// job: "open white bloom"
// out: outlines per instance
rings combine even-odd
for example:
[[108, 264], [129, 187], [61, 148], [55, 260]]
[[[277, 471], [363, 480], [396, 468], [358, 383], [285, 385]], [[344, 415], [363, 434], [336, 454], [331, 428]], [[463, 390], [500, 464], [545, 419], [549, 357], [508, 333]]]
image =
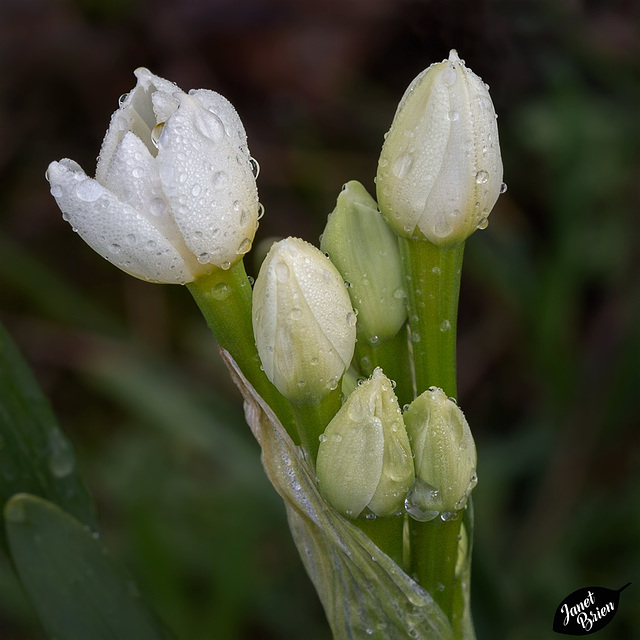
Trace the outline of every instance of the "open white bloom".
[[317, 248], [301, 239], [290, 237], [274, 244], [264, 260], [254, 286], [253, 295], [253, 327], [257, 348], [266, 376], [288, 400], [299, 405], [317, 403], [332, 390], [336, 389], [353, 356], [356, 339], [356, 318], [343, 278], [328, 258]]
[[187, 95], [172, 83], [141, 68], [136, 70], [137, 84], [131, 92], [121, 98], [119, 108], [113, 115], [98, 158], [95, 179], [88, 177], [77, 163], [68, 159], [51, 163], [47, 171], [52, 193], [65, 218], [89, 245], [102, 256], [129, 274], [149, 281], [184, 284], [217, 267], [227, 269], [251, 248], [260, 210], [254, 173], [254, 164], [249, 155], [244, 127], [234, 108], [223, 96], [208, 90], [191, 90]]
[[439, 246], [447, 246], [464, 241], [477, 228], [486, 228], [488, 216], [503, 188], [503, 173], [495, 111], [487, 85], [468, 68], [453, 49], [449, 59], [431, 66], [416, 77], [406, 91], [400, 102], [380, 155], [376, 182], [378, 201], [385, 219], [399, 235], [417, 239], [426, 239]]

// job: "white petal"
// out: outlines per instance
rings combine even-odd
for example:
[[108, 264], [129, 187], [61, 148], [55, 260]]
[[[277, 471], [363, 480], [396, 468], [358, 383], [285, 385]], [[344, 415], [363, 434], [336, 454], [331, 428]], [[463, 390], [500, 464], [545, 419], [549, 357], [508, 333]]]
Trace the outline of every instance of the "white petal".
[[164, 126], [158, 145], [158, 157], [160, 178], [176, 222], [187, 244], [202, 264], [210, 263], [225, 268], [237, 261], [251, 246], [255, 232], [258, 215], [257, 189], [245, 144], [244, 131], [239, 119], [226, 99], [207, 91], [207, 109], [195, 98], [202, 92], [195, 92], [194, 97], [184, 94], [179, 94], [180, 106]]
[[184, 283], [194, 280], [194, 275], [176, 248], [147, 220], [128, 204], [120, 202], [115, 195], [95, 180], [88, 177], [75, 162], [65, 159], [49, 165], [47, 173], [51, 186], [51, 191], [64, 217], [87, 243], [99, 254], [126, 272], [141, 279], [167, 283]]
[[178, 106], [178, 101], [173, 95], [181, 90], [173, 83], [157, 76], [142, 67], [135, 71], [137, 83], [133, 90], [125, 96], [118, 109], [112, 116], [109, 127], [103, 141], [98, 159], [96, 171], [96, 179], [103, 184], [117, 149], [127, 131], [135, 133], [145, 144], [152, 155], [156, 155], [156, 150], [151, 141], [151, 132], [158, 123], [165, 121]]

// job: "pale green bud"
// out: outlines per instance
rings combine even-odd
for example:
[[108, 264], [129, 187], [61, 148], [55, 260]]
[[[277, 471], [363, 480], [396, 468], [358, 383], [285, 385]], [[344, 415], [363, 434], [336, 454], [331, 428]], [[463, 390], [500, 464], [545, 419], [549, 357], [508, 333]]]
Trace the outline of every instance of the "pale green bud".
[[337, 387], [353, 356], [356, 338], [356, 318], [342, 277], [327, 257], [319, 250], [303, 240], [291, 237], [273, 244], [262, 265], [254, 286], [252, 320], [257, 349], [266, 375], [282, 394], [294, 404], [315, 404]]
[[377, 176], [377, 193], [379, 205], [387, 221], [398, 234], [409, 238], [426, 239], [439, 246], [447, 246], [464, 241], [477, 228], [486, 228], [488, 216], [503, 188], [503, 172], [495, 110], [486, 84], [464, 64], [453, 49], [448, 60], [432, 65], [413, 80], [400, 102], [380, 155]]
[[397, 239], [383, 219], [374, 200], [359, 182], [351, 181], [344, 186], [337, 200], [336, 208], [330, 215], [321, 239], [321, 249], [329, 254], [330, 258], [350, 286], [348, 290], [353, 306], [358, 312], [357, 326], [360, 338], [373, 342], [389, 340], [395, 336], [406, 320], [405, 293], [403, 285], [402, 264]]
[[430, 520], [439, 515], [444, 519], [455, 517], [455, 513], [465, 506], [468, 495], [477, 482], [476, 469], [476, 447], [468, 424], [458, 405], [439, 388], [431, 387], [412, 402], [403, 415], [407, 431], [411, 439], [417, 482], [407, 498], [407, 512], [417, 520]]
[[372, 376], [356, 388], [327, 427], [321, 439], [316, 467], [320, 489], [329, 502], [344, 515], [355, 518], [366, 508], [378, 516], [386, 516], [396, 514], [402, 509], [408, 489], [414, 480], [414, 470], [409, 441], [392, 383], [384, 374], [380, 368], [376, 368]]

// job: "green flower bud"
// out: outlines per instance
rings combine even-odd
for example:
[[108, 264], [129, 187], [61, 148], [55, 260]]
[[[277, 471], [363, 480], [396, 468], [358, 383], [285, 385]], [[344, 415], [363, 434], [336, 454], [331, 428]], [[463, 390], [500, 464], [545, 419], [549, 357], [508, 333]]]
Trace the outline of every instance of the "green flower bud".
[[321, 439], [316, 467], [319, 485], [323, 494], [336, 509], [348, 517], [357, 518], [367, 506], [370, 511], [379, 516], [393, 515], [402, 509], [408, 489], [414, 480], [414, 472], [409, 441], [392, 383], [384, 374], [380, 368], [376, 368], [372, 376], [356, 388], [327, 427]]
[[486, 84], [465, 65], [453, 49], [448, 60], [432, 65], [414, 79], [400, 102], [380, 155], [377, 178], [377, 195], [381, 210], [387, 221], [398, 234], [409, 238], [426, 239], [439, 246], [447, 246], [464, 241], [477, 228], [486, 228], [488, 216], [503, 188], [503, 173], [495, 110]]
[[330, 391], [336, 389], [353, 356], [356, 337], [356, 318], [342, 277], [327, 257], [319, 250], [303, 240], [291, 237], [273, 244], [262, 265], [254, 286], [252, 320], [257, 349], [266, 375], [269, 379], [287, 399], [298, 405], [319, 403]]
[[331, 259], [350, 286], [348, 290], [352, 303], [358, 314], [357, 326], [360, 339], [376, 342], [388, 340], [394, 337], [406, 320], [405, 294], [400, 253], [395, 235], [384, 221], [374, 200], [359, 182], [351, 181], [345, 185], [337, 200], [336, 208], [329, 216], [321, 241], [321, 249], [329, 254]]
[[465, 506], [468, 495], [477, 482], [476, 469], [476, 448], [469, 426], [460, 408], [439, 388], [431, 387], [411, 403], [403, 416], [415, 456], [416, 483], [407, 497], [406, 509], [413, 518], [423, 521], [431, 520], [439, 515], [443, 520], [455, 517], [455, 513]]

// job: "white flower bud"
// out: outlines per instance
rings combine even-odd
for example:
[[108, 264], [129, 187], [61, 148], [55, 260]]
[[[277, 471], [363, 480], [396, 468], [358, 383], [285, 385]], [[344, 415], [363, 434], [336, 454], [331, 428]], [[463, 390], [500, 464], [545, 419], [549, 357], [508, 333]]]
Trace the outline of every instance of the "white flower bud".
[[319, 486], [323, 494], [336, 509], [348, 517], [357, 518], [367, 506], [370, 511], [379, 516], [389, 516], [401, 511], [408, 490], [414, 479], [414, 471], [410, 445], [400, 409], [391, 382], [384, 374], [380, 368], [376, 368], [372, 376], [357, 387], [349, 397], [327, 427], [321, 439], [316, 466]]
[[464, 507], [469, 494], [477, 482], [476, 471], [477, 458], [475, 444], [468, 423], [458, 405], [439, 388], [431, 387], [413, 401], [403, 415], [407, 431], [411, 439], [411, 447], [415, 455], [415, 467], [417, 482], [407, 498], [407, 509], [410, 515], [419, 520], [429, 520], [439, 515], [445, 519]]
[[330, 258], [350, 286], [348, 291], [354, 306], [358, 313], [358, 337], [367, 341], [382, 342], [393, 338], [405, 322], [407, 317], [405, 302], [404, 278], [397, 238], [384, 221], [374, 200], [359, 181], [349, 181], [339, 195], [334, 211], [330, 214], [322, 236], [321, 249], [329, 253]]
[[257, 225], [259, 207], [256, 184], [243, 126], [233, 106], [221, 95], [209, 90], [193, 90], [186, 94], [175, 85], [141, 68], [136, 70], [137, 86], [121, 100], [120, 107], [113, 115], [99, 155], [95, 179], [89, 178], [77, 163], [68, 159], [51, 163], [47, 171], [52, 193], [65, 218], [94, 250], [127, 273], [146, 280], [168, 283], [187, 283], [215, 267], [228, 268], [250, 249]]
[[426, 239], [439, 246], [447, 246], [464, 241], [477, 228], [486, 228], [487, 218], [501, 191], [503, 175], [495, 110], [486, 84], [464, 64], [453, 49], [449, 59], [431, 66], [416, 77], [408, 88], [400, 102], [380, 155], [377, 178], [377, 195], [381, 210], [387, 221], [398, 234], [409, 238]]
[[354, 352], [356, 336], [356, 319], [343, 279], [335, 267], [321, 251], [303, 240], [290, 237], [274, 244], [264, 260], [254, 286], [253, 295], [253, 328], [258, 352], [266, 375], [284, 396], [295, 404], [315, 404], [337, 387], [343, 374], [350, 364]]

